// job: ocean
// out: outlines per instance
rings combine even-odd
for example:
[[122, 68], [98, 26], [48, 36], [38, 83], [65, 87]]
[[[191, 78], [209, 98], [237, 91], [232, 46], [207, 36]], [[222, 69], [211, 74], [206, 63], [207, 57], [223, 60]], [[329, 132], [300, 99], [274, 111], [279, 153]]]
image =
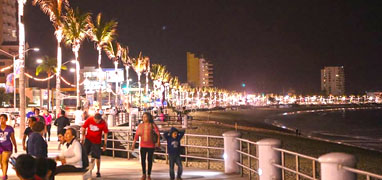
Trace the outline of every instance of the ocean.
[[320, 110], [316, 110], [300, 111], [284, 113], [276, 117], [272, 118], [271, 123], [276, 126], [293, 131], [297, 129], [300, 131], [303, 136], [344, 144], [355, 146], [366, 149], [370, 149], [382, 152], [382, 109], [377, 107], [375, 108], [340, 108]]

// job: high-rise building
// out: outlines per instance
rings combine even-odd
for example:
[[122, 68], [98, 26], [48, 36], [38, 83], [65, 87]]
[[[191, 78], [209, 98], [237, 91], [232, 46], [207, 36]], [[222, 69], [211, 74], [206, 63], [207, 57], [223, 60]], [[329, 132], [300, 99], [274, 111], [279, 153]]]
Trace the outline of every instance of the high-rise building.
[[16, 0], [0, 0], [0, 44], [9, 44], [13, 42], [17, 42], [17, 5]]
[[321, 71], [321, 91], [323, 91], [328, 95], [336, 95], [336, 96], [345, 94], [345, 80], [344, 67], [342, 66], [333, 66], [329, 67], [324, 67]]
[[187, 53], [187, 81], [191, 86], [198, 87], [212, 87], [213, 85], [213, 64], [209, 61], [204, 58], [200, 58], [195, 56], [195, 54], [188, 52]]

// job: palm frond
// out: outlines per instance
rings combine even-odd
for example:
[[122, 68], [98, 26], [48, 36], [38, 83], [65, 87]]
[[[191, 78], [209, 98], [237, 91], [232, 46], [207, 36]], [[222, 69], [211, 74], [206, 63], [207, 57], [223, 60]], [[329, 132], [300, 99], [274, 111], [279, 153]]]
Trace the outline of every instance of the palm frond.
[[115, 41], [112, 41], [110, 42], [104, 46], [104, 49], [106, 53], [109, 58], [110, 59], [114, 61], [118, 61], [120, 59], [121, 55], [122, 48], [120, 44], [119, 43]]
[[66, 45], [78, 45], [87, 37], [87, 33], [89, 29], [89, 27], [90, 13], [81, 13], [78, 7], [74, 10], [75, 9], [68, 9], [67, 15], [65, 17], [63, 22], [62, 31], [64, 37], [64, 41]]
[[63, 9], [68, 8], [69, 6], [69, 1], [67, 0], [33, 0], [32, 3], [34, 6], [39, 5], [41, 10], [46, 14], [49, 16], [51, 22], [53, 22], [53, 24], [56, 29], [61, 25], [63, 18]]
[[91, 22], [91, 20], [89, 24], [91, 29], [90, 32], [89, 30], [91, 39], [100, 46], [102, 46], [105, 44], [106, 44], [115, 39], [115, 37], [117, 34], [116, 28], [118, 23], [114, 20], [108, 21], [109, 22], [104, 22], [102, 19], [102, 13], [99, 13], [96, 18], [95, 22]]

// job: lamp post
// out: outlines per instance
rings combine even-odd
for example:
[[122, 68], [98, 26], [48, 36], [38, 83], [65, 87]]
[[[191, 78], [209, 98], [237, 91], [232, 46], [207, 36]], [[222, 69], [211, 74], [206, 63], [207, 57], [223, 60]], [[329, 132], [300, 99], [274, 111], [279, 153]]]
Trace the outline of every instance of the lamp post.
[[[0, 52], [5, 53], [7, 55], [12, 57], [13, 59], [13, 74], [14, 90], [14, 106], [15, 110], [17, 108], [16, 103], [16, 68], [15, 63], [16, 65], [16, 58], [20, 55], [18, 54], [15, 55], [8, 52], [2, 49], [0, 49]], [[25, 49], [24, 53], [29, 51], [31, 50], [35, 51], [39, 51], [39, 48], [30, 48], [26, 50]]]

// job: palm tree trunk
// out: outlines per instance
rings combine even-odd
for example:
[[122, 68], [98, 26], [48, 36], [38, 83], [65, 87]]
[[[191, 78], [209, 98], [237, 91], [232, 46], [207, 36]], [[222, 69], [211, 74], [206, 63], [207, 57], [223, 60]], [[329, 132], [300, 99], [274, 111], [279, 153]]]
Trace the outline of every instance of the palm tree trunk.
[[[98, 53], [98, 69], [100, 74], [99, 75], [103, 74], [102, 73], [101, 64], [102, 52], [102, 48], [99, 44], [97, 47]], [[98, 96], [97, 101], [98, 99], [99, 108], [102, 109], [102, 87], [100, 84], [99, 90], [97, 94]], [[97, 76], [98, 78], [99, 83], [100, 81], [99, 76]]]
[[138, 86], [139, 90], [139, 106], [142, 107], [142, 99], [141, 95], [142, 97], [141, 86], [141, 73], [138, 73], [138, 84], [139, 88]]
[[[48, 105], [47, 109], [49, 112], [51, 102], [50, 95], [50, 79], [48, 79], [48, 80], [47, 84], [48, 82], [47, 86], [48, 96], [47, 101], [48, 99], [48, 104], [47, 107]], [[48, 77], [52, 76], [50, 75], [52, 74], [48, 73]]]
[[116, 88], [115, 103], [115, 107], [119, 106], [118, 105], [118, 88], [119, 90], [118, 85], [117, 71], [118, 65], [118, 61], [114, 61], [115, 68], [116, 78]]
[[128, 103], [132, 103], [130, 102], [131, 100], [130, 94], [129, 81], [130, 83], [129, 76], [129, 65], [127, 65], [125, 66], [126, 72], [126, 83], [127, 93]]
[[[25, 128], [26, 107], [25, 86], [24, 73], [25, 55], [24, 57], [25, 51], [25, 33], [24, 22], [20, 19], [23, 17], [25, 1], [19, 0], [18, 1], [18, 14], [19, 40], [19, 59], [21, 62], [19, 80], [19, 86], [20, 106], [20, 132], [24, 132]], [[19, 133], [21, 138], [23, 137], [23, 133]]]
[[75, 49], [74, 52], [76, 63], [76, 106], [79, 107], [81, 106], [80, 95], [80, 88], [79, 84], [80, 78], [80, 72], [79, 72], [80, 70], [78, 58], [79, 45], [78, 44], [78, 48]]
[[149, 72], [146, 72], [146, 85], [145, 89], [146, 93], [146, 96], [150, 96], [149, 95], [148, 93], [149, 93], [148, 89], [149, 91], [149, 83], [148, 85], [149, 81]]
[[57, 119], [60, 112], [61, 99], [60, 96], [60, 76], [61, 72], [62, 56], [61, 44], [62, 36], [62, 30], [60, 29], [56, 31], [57, 45], [57, 63], [56, 80], [56, 105], [55, 103], [56, 109], [56, 116], [55, 116]]

